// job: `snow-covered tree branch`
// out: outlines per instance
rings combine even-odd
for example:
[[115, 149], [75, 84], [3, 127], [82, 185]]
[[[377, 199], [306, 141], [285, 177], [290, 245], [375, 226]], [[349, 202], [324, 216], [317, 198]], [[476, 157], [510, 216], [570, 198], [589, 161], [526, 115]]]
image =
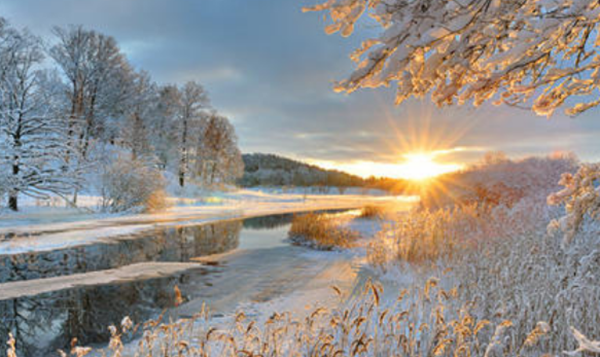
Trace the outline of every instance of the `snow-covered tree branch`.
[[563, 174], [559, 183], [565, 188], [547, 197], [549, 205], [565, 205], [566, 215], [559, 219], [552, 222], [549, 227], [551, 231], [559, 229], [564, 233], [564, 245], [569, 244], [574, 238], [581, 226], [587, 216], [597, 219], [600, 218], [600, 164], [583, 164], [575, 174], [567, 173]]
[[550, 116], [561, 106], [567, 105], [566, 114], [576, 115], [600, 104], [600, 60], [599, 45], [600, 5], [597, 1], [581, 0], [558, 1], [554, 0], [366, 0], [330, 0], [304, 11], [328, 11], [331, 22], [325, 29], [328, 34], [338, 32], [348, 37], [367, 14], [377, 21], [379, 30], [376, 36], [364, 42], [350, 57], [358, 64], [355, 71], [346, 79], [337, 83], [335, 90], [349, 93], [361, 88], [369, 88], [392, 85], [396, 87], [396, 103], [400, 103], [412, 96], [421, 97], [429, 95], [437, 105], [471, 103], [477, 106], [488, 100], [500, 103], [531, 108], [536, 114]]

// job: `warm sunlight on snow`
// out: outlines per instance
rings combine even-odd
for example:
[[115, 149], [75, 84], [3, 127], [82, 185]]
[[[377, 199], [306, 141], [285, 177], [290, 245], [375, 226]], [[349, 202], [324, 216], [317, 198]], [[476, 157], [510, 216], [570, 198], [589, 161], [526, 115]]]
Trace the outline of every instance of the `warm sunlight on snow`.
[[403, 160], [397, 163], [385, 163], [369, 161], [338, 162], [332, 161], [311, 161], [312, 164], [328, 169], [334, 169], [348, 172], [363, 177], [368, 177], [372, 176], [379, 177], [387, 177], [414, 180], [424, 180], [461, 169], [464, 165], [456, 163], [445, 163], [436, 161], [436, 157], [442, 152], [433, 151], [429, 152], [408, 153], [403, 155]]

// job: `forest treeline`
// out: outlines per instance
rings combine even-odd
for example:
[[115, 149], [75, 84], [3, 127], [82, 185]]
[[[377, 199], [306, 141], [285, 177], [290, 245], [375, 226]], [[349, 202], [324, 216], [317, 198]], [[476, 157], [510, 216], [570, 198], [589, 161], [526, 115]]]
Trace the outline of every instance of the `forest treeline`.
[[369, 189], [379, 189], [393, 193], [410, 193], [412, 185], [407, 181], [398, 179], [370, 177], [364, 178], [336, 170], [330, 170], [273, 154], [254, 153], [242, 155], [245, 170], [243, 176], [237, 181], [241, 186], [246, 187], [267, 186], [324, 187], [336, 187], [340, 188], [353, 187]]

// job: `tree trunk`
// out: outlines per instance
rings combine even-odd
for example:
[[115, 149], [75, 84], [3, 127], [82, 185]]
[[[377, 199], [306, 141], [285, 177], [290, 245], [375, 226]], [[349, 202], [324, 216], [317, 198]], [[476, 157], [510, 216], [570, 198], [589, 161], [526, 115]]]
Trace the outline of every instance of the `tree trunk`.
[[[14, 211], [18, 211], [18, 193], [19, 193], [18, 189], [14, 189], [10, 191], [10, 192], [8, 200], [8, 206], [10, 210]], [[12, 171], [14, 178], [15, 176], [16, 178], [19, 173], [20, 169], [19, 165], [15, 163], [12, 167]], [[15, 162], [17, 162], [18, 158], [15, 158]]]
[[73, 87], [71, 103], [71, 111], [68, 119], [67, 148], [65, 155], [65, 165], [63, 171], [67, 171], [70, 163], [72, 151], [75, 149], [75, 140], [76, 142], [75, 133], [76, 125], [81, 113], [82, 101], [79, 86], [77, 82], [73, 82]]
[[182, 169], [181, 171], [180, 169], [179, 176], [179, 183], [180, 187], [184, 187], [185, 181], [185, 174]]
[[213, 162], [212, 166], [210, 182], [210, 184], [211, 188], [213, 184], [214, 184], [216, 168], [217, 166], [216, 162]]
[[14, 211], [18, 211], [18, 198], [17, 194], [11, 194], [9, 197], [8, 202], [8, 206], [10, 210]]
[[180, 161], [179, 180], [180, 187], [184, 187], [185, 181], [185, 176], [187, 169], [187, 142], [188, 128], [187, 117], [184, 117], [183, 124], [183, 128], [181, 146], [181, 157]]
[[[16, 187], [10, 190], [8, 202], [9, 209], [13, 211], [18, 211], [18, 197], [19, 191]], [[20, 156], [16, 154], [13, 158], [12, 170], [12, 174], [14, 178], [18, 181], [18, 177], [20, 170]], [[18, 152], [20, 152], [21, 145], [21, 124], [19, 124], [14, 140], [14, 145]], [[19, 119], [19, 123], [22, 121]]]
[[88, 152], [91, 138], [97, 136], [97, 133], [94, 131], [97, 129], [97, 125], [94, 112], [97, 93], [97, 84], [96, 84], [90, 97], [90, 102], [88, 111], [85, 115], [86, 119], [86, 124], [85, 128], [82, 133], [81, 138], [81, 153], [83, 160], [87, 159]]

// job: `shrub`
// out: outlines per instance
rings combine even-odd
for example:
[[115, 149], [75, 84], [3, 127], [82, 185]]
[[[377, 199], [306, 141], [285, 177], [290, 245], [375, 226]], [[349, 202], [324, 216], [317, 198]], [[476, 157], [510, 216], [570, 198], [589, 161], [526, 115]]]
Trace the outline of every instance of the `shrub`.
[[165, 180], [159, 170], [144, 162], [120, 155], [104, 169], [101, 179], [102, 209], [112, 212], [121, 212], [134, 210], [143, 212], [156, 211], [166, 208]]
[[158, 212], [163, 210], [168, 207], [168, 197], [164, 188], [151, 192], [146, 201], [144, 207], [147, 212]]
[[357, 217], [360, 218], [373, 219], [382, 217], [386, 211], [384, 207], [380, 206], [369, 205], [364, 207], [361, 211], [360, 215]]
[[564, 234], [564, 239], [563, 244], [568, 245], [574, 238], [587, 218], [600, 218], [600, 164], [583, 164], [575, 174], [567, 173], [563, 173], [559, 184], [565, 187], [559, 191], [549, 195], [547, 200], [549, 205], [565, 205], [565, 215], [559, 219], [553, 220], [548, 227], [550, 231], [557, 230], [561, 230]]
[[294, 216], [289, 233], [289, 239], [294, 244], [307, 246], [321, 250], [330, 250], [338, 248], [351, 248], [358, 237], [357, 233], [349, 229], [342, 227], [339, 218], [322, 214], [309, 213], [307, 214]]
[[458, 203], [484, 203], [490, 205], [498, 205], [513, 206], [523, 198], [533, 195], [537, 195], [545, 197], [559, 189], [558, 182], [562, 174], [576, 170], [578, 163], [574, 157], [562, 155], [563, 156], [537, 157], [531, 157], [519, 160], [496, 160], [490, 159], [479, 165], [475, 165], [459, 172], [450, 173], [439, 177], [421, 195], [421, 203], [428, 208], [434, 208], [452, 205]]

